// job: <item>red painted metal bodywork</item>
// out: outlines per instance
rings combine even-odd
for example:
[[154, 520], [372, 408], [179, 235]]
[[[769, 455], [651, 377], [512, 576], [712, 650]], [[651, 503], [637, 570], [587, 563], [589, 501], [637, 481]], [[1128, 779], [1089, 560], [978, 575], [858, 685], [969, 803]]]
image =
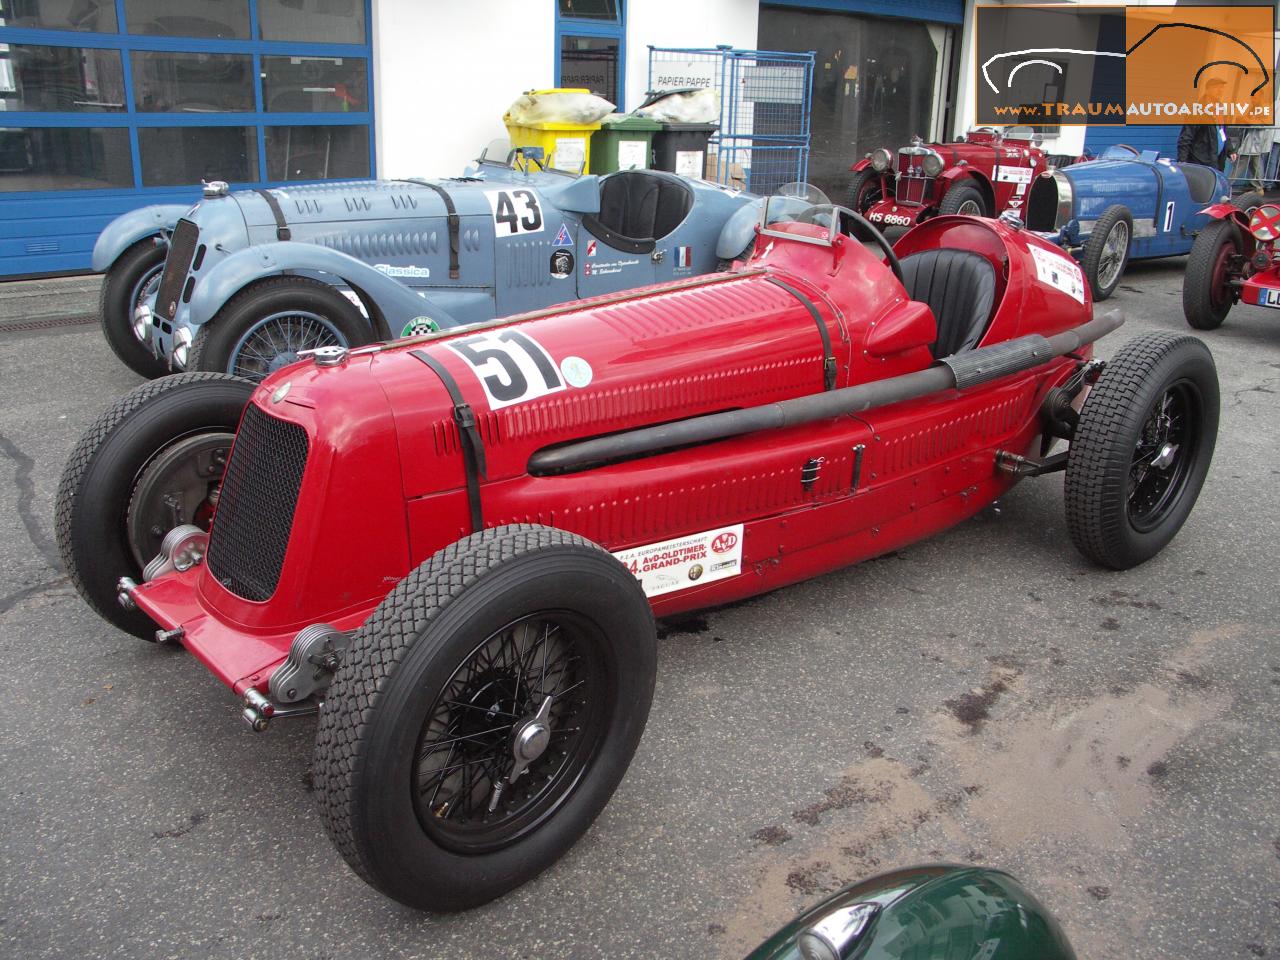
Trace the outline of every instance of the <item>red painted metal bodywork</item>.
[[[894, 155], [896, 167], [881, 174], [882, 200], [870, 206], [863, 214], [873, 222], [885, 226], [912, 226], [936, 214], [946, 192], [961, 183], [973, 183], [987, 196], [993, 217], [1009, 209], [1020, 213], [1034, 178], [1048, 169], [1048, 156], [1030, 140], [974, 131], [963, 142], [921, 144], [940, 154], [946, 166], [936, 178], [924, 177], [918, 158], [900, 152]], [[865, 157], [850, 168], [855, 172], [871, 166]]]
[[[839, 237], [833, 249], [771, 237], [752, 260], [732, 272], [556, 308], [509, 321], [511, 327], [536, 340], [559, 365], [568, 357], [584, 358], [594, 372], [589, 384], [493, 410], [476, 373], [448, 343], [469, 334], [439, 335], [356, 351], [338, 368], [297, 363], [262, 382], [250, 401], [268, 415], [300, 424], [311, 442], [279, 585], [266, 603], [234, 596], [203, 565], [142, 584], [133, 594], [139, 606], [167, 630], [182, 626], [184, 645], [236, 692], [263, 687], [300, 627], [317, 621], [353, 629], [414, 566], [471, 531], [461, 443], [450, 398], [439, 378], [410, 351], [426, 351], [449, 371], [478, 418], [488, 470], [482, 484], [484, 524], [539, 523], [573, 531], [615, 551], [738, 523], [744, 524], [742, 574], [654, 597], [654, 611], [661, 616], [756, 594], [900, 547], [961, 521], [1003, 493], [1015, 480], [995, 467], [995, 450], [1038, 453], [1041, 429], [1037, 412], [1044, 393], [1069, 375], [1077, 361], [1063, 357], [983, 386], [946, 392], [820, 423], [753, 434], [559, 476], [529, 476], [529, 456], [550, 445], [702, 414], [768, 403], [824, 390], [823, 344], [816, 321], [795, 297], [769, 280], [774, 276], [803, 291], [817, 306], [838, 364], [837, 387], [923, 370], [932, 363], [933, 315], [913, 301], [884, 264], [859, 244]], [[990, 258], [999, 277], [996, 304], [983, 345], [1030, 333], [1052, 334], [1087, 322], [1093, 307], [1039, 281], [1029, 246], [1056, 251], [1029, 234], [989, 220], [941, 216], [907, 233], [896, 246], [900, 256], [938, 246], [958, 246]], [[823, 465], [815, 483], [803, 485], [800, 470], [818, 457]], [[283, 399], [272, 401], [283, 383], [292, 385]]]

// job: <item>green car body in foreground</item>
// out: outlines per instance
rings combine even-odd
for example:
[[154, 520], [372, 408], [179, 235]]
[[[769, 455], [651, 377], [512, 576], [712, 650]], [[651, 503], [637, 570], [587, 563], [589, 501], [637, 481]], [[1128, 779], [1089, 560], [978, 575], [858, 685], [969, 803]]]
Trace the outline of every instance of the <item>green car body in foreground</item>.
[[1012, 877], [1001, 871], [949, 865], [929, 865], [903, 869], [879, 875], [847, 887], [796, 917], [752, 952], [746, 960], [1036, 960], [1075, 960], [1076, 956], [1059, 926], [1045, 908]]

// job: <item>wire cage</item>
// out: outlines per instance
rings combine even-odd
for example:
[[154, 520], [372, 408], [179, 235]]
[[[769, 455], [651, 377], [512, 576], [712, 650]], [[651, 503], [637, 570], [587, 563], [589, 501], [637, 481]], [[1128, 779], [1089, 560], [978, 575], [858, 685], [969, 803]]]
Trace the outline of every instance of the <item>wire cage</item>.
[[[1231, 165], [1228, 176], [1233, 193], [1250, 193], [1259, 191], [1270, 194], [1280, 191], [1280, 128], [1258, 128], [1246, 127], [1241, 129], [1241, 150], [1236, 161]], [[1261, 138], [1261, 142], [1250, 145], [1248, 141], [1250, 133]], [[1245, 154], [1243, 150], [1265, 148], [1265, 152]]]
[[760, 194], [770, 194], [784, 184], [807, 180], [810, 145], [810, 103], [815, 54], [737, 49], [725, 46], [710, 49], [649, 47], [649, 90], [707, 86], [717, 91], [720, 103], [720, 122], [708, 145], [706, 179]]

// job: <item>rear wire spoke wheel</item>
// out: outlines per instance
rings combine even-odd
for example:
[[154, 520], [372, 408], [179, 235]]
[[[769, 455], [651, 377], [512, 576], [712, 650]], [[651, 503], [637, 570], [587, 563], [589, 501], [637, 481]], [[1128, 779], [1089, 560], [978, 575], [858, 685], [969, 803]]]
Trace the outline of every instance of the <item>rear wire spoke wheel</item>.
[[316, 794], [326, 831], [353, 870], [380, 891], [412, 907], [440, 911], [470, 908], [498, 897], [550, 867], [584, 833], [616, 789], [638, 745], [651, 702], [656, 667], [655, 632], [650, 607], [635, 577], [607, 551], [573, 534], [542, 526], [516, 525], [484, 530], [441, 550], [405, 578], [353, 636], [321, 709], [315, 751]]
[[155, 634], [156, 624], [140, 611], [123, 609], [116, 600], [116, 583], [122, 576], [140, 580], [144, 565], [158, 553], [160, 541], [171, 528], [189, 522], [208, 530], [220, 485], [226, 452], [254, 386], [246, 381], [219, 374], [185, 373], [143, 384], [113, 404], [87, 431], [73, 451], [63, 471], [55, 503], [56, 535], [62, 561], [77, 591], [101, 617], [126, 632], [147, 640]]
[[1123, 570], [1148, 560], [1172, 540], [1191, 512], [1209, 469], [1217, 436], [1220, 400], [1216, 370], [1210, 350], [1195, 337], [1153, 333], [1128, 342], [1109, 363], [1087, 397], [1068, 452], [1065, 493], [1068, 527], [1074, 543], [1087, 557], [1104, 566]]
[[328, 284], [305, 277], [281, 276], [260, 281], [234, 295], [211, 320], [199, 327], [191, 347], [188, 369], [229, 373], [255, 382], [298, 360], [301, 351], [327, 346], [357, 347], [373, 341], [373, 330], [354, 304]]

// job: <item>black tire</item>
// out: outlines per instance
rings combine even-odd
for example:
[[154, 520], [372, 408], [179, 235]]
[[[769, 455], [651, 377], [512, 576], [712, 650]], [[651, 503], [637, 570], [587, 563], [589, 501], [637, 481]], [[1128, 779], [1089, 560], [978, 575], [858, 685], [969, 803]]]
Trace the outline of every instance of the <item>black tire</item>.
[[[1090, 285], [1094, 302], [1100, 302], [1110, 297], [1120, 282], [1126, 267], [1132, 240], [1132, 217], [1127, 208], [1118, 203], [1106, 208], [1095, 224], [1083, 247], [1080, 259], [1081, 266]], [[1109, 246], [1113, 240], [1116, 246], [1122, 242], [1122, 250], [1114, 250]]]
[[1251, 215], [1256, 208], [1263, 205], [1267, 202], [1265, 197], [1261, 194], [1256, 192], [1251, 192], [1234, 196], [1229, 200], [1232, 205], [1246, 213], [1246, 215]]
[[1190, 326], [1200, 330], [1214, 330], [1223, 323], [1236, 299], [1236, 294], [1228, 284], [1231, 273], [1231, 261], [1243, 253], [1243, 242], [1239, 226], [1231, 218], [1210, 222], [1196, 237], [1184, 272], [1183, 295], [1184, 316]]
[[[1109, 363], [1085, 401], [1068, 454], [1065, 483], [1066, 520], [1073, 542], [1086, 557], [1103, 566], [1125, 570], [1149, 559], [1165, 547], [1183, 525], [1195, 503], [1211, 463], [1217, 434], [1220, 400], [1218, 379], [1212, 354], [1203, 342], [1191, 336], [1160, 333], [1129, 340]], [[1163, 468], [1150, 464], [1167, 445], [1175, 447], [1170, 461]], [[1170, 417], [1168, 425], [1162, 426], [1157, 406]]]
[[149, 465], [174, 444], [204, 435], [234, 433], [253, 388], [250, 382], [219, 374], [195, 373], [168, 377], [136, 387], [101, 415], [75, 447], [63, 471], [55, 501], [56, 537], [63, 564], [77, 591], [99, 615], [122, 630], [145, 639], [153, 637], [157, 625], [139, 611], [127, 611], [117, 603], [115, 585], [120, 577], [140, 578], [142, 564], [138, 559], [158, 537], [139, 543], [129, 533], [130, 508], [140, 481]]
[[133, 371], [148, 379], [154, 379], [170, 373], [168, 362], [154, 355], [149, 348], [138, 339], [133, 330], [133, 312], [142, 289], [150, 279], [158, 279], [166, 257], [167, 248], [156, 244], [151, 236], [134, 244], [123, 252], [106, 272], [100, 292], [99, 319], [106, 340], [117, 357]]
[[853, 173], [847, 195], [849, 208], [865, 216], [870, 207], [884, 198], [881, 183], [882, 174], [869, 167]]
[[297, 346], [302, 349], [333, 344], [354, 347], [373, 342], [372, 328], [352, 303], [330, 285], [308, 278], [281, 275], [260, 281], [239, 292], [229, 300], [211, 321], [200, 326], [192, 345], [186, 369], [228, 373], [253, 381], [261, 380], [274, 369], [296, 359], [296, 352], [277, 352], [269, 363], [242, 356], [237, 350], [241, 340], [258, 324], [277, 314], [313, 317], [328, 328], [317, 338], [302, 339]]
[[[656, 667], [655, 630], [651, 611], [635, 577], [605, 550], [575, 535], [545, 527], [516, 524], [471, 535], [438, 552], [403, 580], [354, 635], [321, 709], [315, 751], [315, 784], [321, 817], [330, 838], [352, 868], [379, 891], [411, 907], [436, 911], [465, 909], [492, 900], [532, 878], [564, 854], [596, 818], [620, 782], [639, 743], [651, 703]], [[449, 827], [447, 814], [465, 801], [460, 789], [437, 806], [437, 795], [424, 802], [432, 814], [423, 818], [419, 769], [428, 760], [420, 747], [441, 703], [455, 705], [444, 692], [487, 641], [532, 611], [554, 611], [595, 627], [594, 643], [580, 649], [605, 665], [592, 716], [598, 728], [583, 765], [566, 784], [557, 772], [542, 791], [558, 798], [541, 819], [496, 847], [472, 849], [445, 835], [445, 828], [481, 832], [466, 819]]]
[[[963, 213], [967, 215], [989, 217], [993, 214], [981, 189], [971, 182], [953, 184], [945, 193], [938, 209], [940, 215], [955, 215]], [[976, 204], [977, 212], [974, 212], [969, 208]]]

